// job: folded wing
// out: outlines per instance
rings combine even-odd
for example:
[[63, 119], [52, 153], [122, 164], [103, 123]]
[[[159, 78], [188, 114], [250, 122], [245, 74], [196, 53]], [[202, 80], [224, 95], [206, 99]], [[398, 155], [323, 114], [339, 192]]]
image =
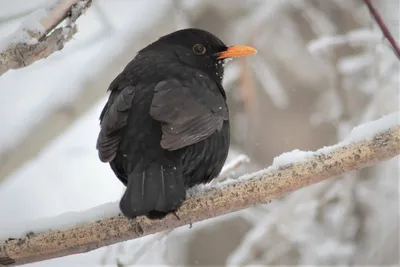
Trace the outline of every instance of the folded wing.
[[228, 112], [226, 104], [222, 94], [219, 94], [218, 89], [216, 84], [210, 83], [209, 86], [215, 86], [215, 88], [207, 88], [198, 83], [193, 82], [193, 86], [185, 86], [175, 79], [161, 82], [155, 87], [154, 94], [150, 109], [150, 115], [155, 119], [161, 122], [162, 134], [161, 146], [165, 149], [172, 150], [176, 150], [204, 140], [216, 131], [220, 131], [223, 125], [223, 121], [228, 119]]

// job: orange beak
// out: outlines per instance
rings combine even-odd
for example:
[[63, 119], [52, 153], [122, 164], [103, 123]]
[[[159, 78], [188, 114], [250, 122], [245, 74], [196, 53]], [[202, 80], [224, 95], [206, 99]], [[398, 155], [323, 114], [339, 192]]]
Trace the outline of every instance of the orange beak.
[[231, 46], [227, 48], [227, 50], [217, 53], [218, 59], [230, 58], [237, 57], [245, 56], [250, 55], [257, 53], [257, 50], [249, 46]]

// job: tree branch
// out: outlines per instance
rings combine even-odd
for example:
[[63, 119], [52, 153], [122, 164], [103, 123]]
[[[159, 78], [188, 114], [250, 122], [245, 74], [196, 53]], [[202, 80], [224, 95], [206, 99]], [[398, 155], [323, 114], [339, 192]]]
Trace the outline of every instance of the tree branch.
[[[85, 12], [87, 8], [91, 5], [92, 0], [59, 0], [54, 6], [50, 7], [43, 17], [39, 19], [38, 26], [36, 21], [30, 21], [37, 18], [32, 17], [31, 20], [25, 22], [11, 38], [10, 43], [6, 49], [0, 53], [0, 76], [4, 73], [11, 69], [16, 69], [28, 66], [39, 60], [47, 57], [53, 53], [62, 49], [65, 43], [67, 43], [77, 31], [75, 22], [81, 14]], [[69, 19], [66, 26], [54, 29], [67, 18]], [[31, 14], [35, 17], [41, 14]]]
[[371, 0], [364, 0], [364, 2], [367, 6], [371, 14], [374, 18], [381, 30], [386, 39], [388, 40], [392, 48], [392, 49], [398, 58], [400, 59], [400, 48], [397, 43], [395, 39], [389, 30], [379, 13], [376, 9], [371, 2]]
[[[201, 189], [191, 190], [187, 199], [177, 213], [179, 219], [173, 215], [168, 215], [162, 220], [150, 220], [144, 217], [140, 217], [134, 220], [129, 220], [120, 215], [113, 216], [96, 221], [92, 220], [70, 228], [33, 233], [21, 238], [11, 239], [0, 245], [0, 264], [9, 265], [29, 263], [68, 255], [87, 252], [101, 247], [189, 224], [243, 209], [252, 205], [266, 203], [287, 193], [338, 175], [351, 171], [360, 169], [394, 157], [400, 153], [400, 132], [399, 113], [395, 113], [378, 120], [355, 128], [349, 138], [331, 147], [323, 148], [315, 152], [294, 152], [282, 155], [275, 159], [273, 165], [269, 168], [236, 180], [220, 184], [216, 187], [205, 186]], [[49, 218], [50, 223], [58, 218]], [[83, 211], [83, 215], [91, 211]], [[32, 228], [32, 223], [26, 223]]]

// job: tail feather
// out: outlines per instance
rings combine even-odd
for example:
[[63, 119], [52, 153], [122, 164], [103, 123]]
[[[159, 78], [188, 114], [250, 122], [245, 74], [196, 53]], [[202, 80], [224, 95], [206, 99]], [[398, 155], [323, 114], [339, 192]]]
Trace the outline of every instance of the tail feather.
[[185, 198], [186, 194], [181, 170], [170, 164], [166, 164], [162, 165], [155, 162], [145, 166], [141, 161], [135, 168], [133, 172], [128, 177], [128, 181], [126, 190], [120, 202], [120, 209], [125, 216], [132, 218], [139, 216], [146, 215], [151, 218], [162, 218], [168, 213], [177, 209], [181, 204]]

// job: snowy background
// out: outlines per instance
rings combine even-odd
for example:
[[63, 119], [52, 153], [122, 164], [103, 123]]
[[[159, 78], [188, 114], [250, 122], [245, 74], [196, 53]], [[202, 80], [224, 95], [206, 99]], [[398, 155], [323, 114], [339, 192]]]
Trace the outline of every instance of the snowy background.
[[[106, 90], [109, 84], [142, 47], [160, 36], [180, 28], [199, 27], [213, 32], [228, 44], [246, 44], [255, 46], [259, 52], [256, 56], [231, 61], [226, 69], [225, 82], [231, 113], [233, 142], [231, 158], [236, 153], [246, 153], [253, 162], [237, 172], [248, 172], [270, 165], [275, 155], [295, 149], [311, 150], [343, 140], [354, 126], [399, 110], [399, 64], [361, 1], [345, 0], [320, 1], [304, 0], [269, 0], [178, 1], [156, 0], [97, 0], [85, 15], [78, 20], [79, 31], [63, 50], [24, 69], [9, 71], [0, 78], [0, 236], [4, 238], [15, 223], [86, 209], [118, 200], [124, 190], [107, 165], [98, 160], [95, 145], [98, 132], [98, 116], [106, 100]], [[281, 199], [232, 214], [168, 232], [99, 249], [92, 252], [36, 263], [29, 266], [90, 266], [126, 264], [153, 265], [263, 265], [302, 264], [391, 265], [399, 263], [399, 167], [397, 158], [390, 161], [300, 190]], [[49, 0], [0, 0], [0, 38], [5, 38], [14, 31], [28, 14], [46, 4]], [[395, 37], [399, 39], [400, 3], [394, 0], [374, 1]]]

